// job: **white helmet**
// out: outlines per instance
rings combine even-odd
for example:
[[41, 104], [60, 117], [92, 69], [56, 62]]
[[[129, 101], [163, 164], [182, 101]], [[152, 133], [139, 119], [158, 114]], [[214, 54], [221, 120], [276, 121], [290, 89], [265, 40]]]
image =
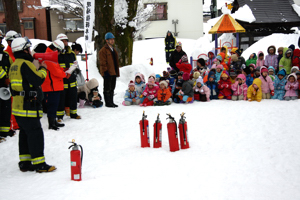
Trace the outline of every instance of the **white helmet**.
[[68, 38], [65, 34], [61, 33], [59, 34], [58, 34], [56, 39], [59, 40], [68, 40]]
[[8, 31], [6, 34], [5, 39], [8, 41], [12, 41], [16, 38], [18, 38], [22, 37], [20, 33], [17, 33], [16, 31], [10, 30], [12, 31]]
[[65, 47], [64, 43], [60, 40], [58, 39], [52, 42], [53, 46], [59, 50], [59, 51], [63, 51]]
[[12, 51], [13, 53], [18, 51], [22, 51], [32, 46], [31, 42], [30, 41], [27, 37], [21, 38], [23, 37], [18, 37], [20, 38], [17, 38], [12, 41], [12, 46], [11, 44]]

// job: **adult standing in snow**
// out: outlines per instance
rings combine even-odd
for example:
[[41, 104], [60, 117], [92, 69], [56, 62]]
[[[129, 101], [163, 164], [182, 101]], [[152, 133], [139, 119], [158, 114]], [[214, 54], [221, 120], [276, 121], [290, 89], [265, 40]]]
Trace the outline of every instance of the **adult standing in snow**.
[[119, 69], [118, 54], [114, 47], [113, 46], [115, 42], [115, 38], [113, 34], [109, 32], [105, 34], [105, 38], [106, 42], [105, 46], [101, 48], [99, 52], [100, 72], [103, 78], [104, 82], [104, 89], [103, 89], [105, 104], [106, 107], [110, 107], [114, 108], [119, 106], [115, 104], [114, 105], [113, 97], [116, 84], [116, 78], [120, 76]]
[[33, 59], [30, 52], [31, 42], [26, 38], [16, 38], [12, 43], [12, 51], [16, 59], [14, 63], [11, 65], [9, 77], [11, 83], [12, 95], [14, 96], [14, 100], [12, 108], [12, 112], [15, 117], [20, 128], [19, 137], [19, 167], [22, 172], [30, 171], [45, 172], [50, 172], [56, 170], [55, 166], [46, 165], [44, 154], [44, 135], [40, 120], [43, 114], [41, 107], [43, 96], [42, 91], [40, 87], [44, 81], [47, 75], [46, 65], [42, 63], [37, 70], [35, 65], [32, 63]]
[[166, 62], [169, 63], [169, 61], [171, 54], [175, 49], [176, 42], [176, 38], [174, 37], [170, 31], [168, 31], [166, 36], [165, 39], [165, 44], [166, 58]]
[[177, 74], [179, 71], [180, 70], [176, 67], [176, 63], [178, 63], [180, 59], [181, 59], [183, 55], [187, 55], [182, 49], [182, 44], [183, 43], [180, 42], [176, 43], [176, 50], [171, 53], [171, 56], [169, 61], [169, 65], [175, 70], [176, 70]]

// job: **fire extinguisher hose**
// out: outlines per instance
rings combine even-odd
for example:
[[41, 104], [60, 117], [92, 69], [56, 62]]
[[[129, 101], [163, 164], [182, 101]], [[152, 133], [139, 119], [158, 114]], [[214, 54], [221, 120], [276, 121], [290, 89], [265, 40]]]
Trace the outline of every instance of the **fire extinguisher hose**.
[[83, 161], [83, 149], [81, 145], [77, 145], [80, 147], [81, 151], [81, 167], [82, 169]]
[[183, 133], [184, 141], [184, 145], [186, 145], [186, 138], [184, 126], [186, 124], [183, 123], [182, 125], [183, 129]]

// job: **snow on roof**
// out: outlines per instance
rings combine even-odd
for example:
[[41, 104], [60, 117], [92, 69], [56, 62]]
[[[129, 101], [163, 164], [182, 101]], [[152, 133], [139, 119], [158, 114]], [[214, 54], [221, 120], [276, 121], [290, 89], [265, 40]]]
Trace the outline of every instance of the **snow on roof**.
[[296, 5], [298, 4], [293, 4], [292, 6], [294, 10], [298, 15], [300, 18], [300, 6]]
[[[256, 21], [256, 19], [253, 14], [249, 6], [247, 4], [237, 10], [234, 14], [230, 14], [234, 19], [236, 19], [247, 22], [251, 23], [255, 21]], [[210, 26], [214, 26], [218, 21], [221, 17], [222, 16], [208, 20], [208, 22], [207, 22]], [[223, 7], [222, 8], [222, 12], [225, 14], [229, 14], [229, 11], [225, 6]]]

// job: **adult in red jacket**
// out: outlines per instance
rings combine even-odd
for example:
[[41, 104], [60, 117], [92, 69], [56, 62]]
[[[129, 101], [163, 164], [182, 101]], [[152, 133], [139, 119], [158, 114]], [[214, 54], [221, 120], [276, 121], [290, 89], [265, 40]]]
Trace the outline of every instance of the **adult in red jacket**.
[[293, 53], [292, 66], [298, 66], [300, 69], [300, 49], [295, 49]]
[[[49, 127], [47, 128], [55, 130], [59, 130], [59, 127], [63, 127], [64, 125], [65, 124], [61, 124], [56, 121], [56, 113], [59, 105], [61, 93], [64, 89], [64, 85], [63, 78], [66, 78], [66, 74], [59, 64], [51, 61], [44, 61], [47, 66], [47, 76], [45, 79], [44, 83], [42, 85], [42, 92], [43, 90], [47, 109], [47, 114]], [[56, 51], [60, 54], [60, 52], [64, 50], [65, 47], [63, 42], [60, 40], [56, 40], [46, 49], [46, 53], [50, 53]]]
[[191, 73], [192, 69], [192, 68], [191, 64], [188, 63], [188, 59], [187, 55], [183, 55], [179, 61], [180, 62], [176, 63], [176, 67], [180, 70], [179, 71], [185, 72], [189, 74]]

